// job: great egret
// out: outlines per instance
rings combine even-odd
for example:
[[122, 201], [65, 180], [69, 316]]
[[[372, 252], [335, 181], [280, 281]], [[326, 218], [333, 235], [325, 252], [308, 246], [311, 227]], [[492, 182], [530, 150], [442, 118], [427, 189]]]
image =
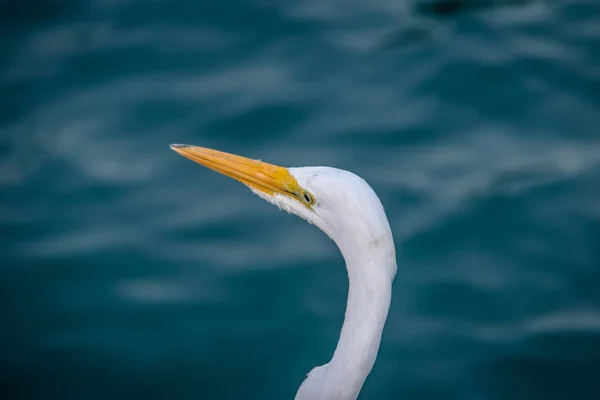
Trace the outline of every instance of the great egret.
[[392, 233], [381, 202], [373, 190], [363, 179], [348, 171], [327, 167], [286, 168], [215, 150], [190, 145], [174, 144], [170, 147], [179, 154], [207, 167], [244, 183], [257, 195], [287, 212], [295, 214], [321, 229], [336, 243], [345, 259], [349, 282], [349, 289], [345, 317], [338, 342], [333, 356], [327, 364], [312, 369], [297, 391], [295, 400], [355, 400], [375, 362], [391, 299], [392, 283], [397, 270], [395, 250]]

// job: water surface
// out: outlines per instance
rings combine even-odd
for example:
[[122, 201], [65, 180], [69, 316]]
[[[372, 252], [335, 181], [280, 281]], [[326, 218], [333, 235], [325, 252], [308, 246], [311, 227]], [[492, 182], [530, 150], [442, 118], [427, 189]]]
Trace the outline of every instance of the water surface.
[[252, 195], [245, 187], [181, 158], [167, 147], [172, 142], [211, 147], [286, 166], [329, 165], [350, 170], [364, 177], [381, 197], [394, 231], [399, 267], [390, 314], [377, 362], [360, 399], [597, 399], [600, 392], [600, 170], [600, 5], [593, 0], [567, 1], [448, 2], [442, 7], [418, 2], [313, 0], [308, 1], [234, 0], [227, 2], [89, 0], [8, 3], [1, 6], [0, 71], [0, 229], [2, 233], [0, 283], [3, 304], [0, 320], [2, 392], [11, 399], [291, 399], [308, 370], [330, 360], [342, 324], [347, 284], [342, 257], [323, 233]]

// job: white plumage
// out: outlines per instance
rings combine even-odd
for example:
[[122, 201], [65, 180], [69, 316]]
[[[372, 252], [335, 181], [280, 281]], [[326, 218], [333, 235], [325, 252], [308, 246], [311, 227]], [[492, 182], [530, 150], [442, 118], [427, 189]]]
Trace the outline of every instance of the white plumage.
[[376, 359], [391, 299], [392, 283], [396, 273], [396, 257], [392, 233], [381, 202], [373, 190], [363, 179], [348, 171], [327, 167], [283, 168], [262, 162], [194, 146], [171, 145], [175, 151], [199, 163], [239, 180], [250, 187], [253, 192], [284, 210], [297, 215], [321, 229], [336, 243], [345, 259], [349, 282], [349, 290], [344, 321], [335, 351], [329, 362], [310, 371], [298, 390], [294, 400], [356, 400], [365, 381], [371, 371]]

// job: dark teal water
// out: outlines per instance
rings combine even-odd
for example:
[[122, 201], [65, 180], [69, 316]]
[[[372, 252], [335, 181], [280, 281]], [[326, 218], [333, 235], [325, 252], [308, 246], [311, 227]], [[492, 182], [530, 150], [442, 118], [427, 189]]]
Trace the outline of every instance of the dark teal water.
[[390, 314], [378, 360], [360, 399], [391, 399], [599, 399], [600, 390], [600, 3], [592, 0], [562, 1], [427, 2], [334, 0], [160, 1], [122, 0], [49, 1], [4, 1], [0, 7], [0, 230], [2, 234], [0, 277], [0, 387], [3, 399], [291, 399], [306, 373], [332, 356], [343, 317], [347, 284], [342, 257], [323, 233], [252, 195], [244, 186], [194, 164], [169, 150], [168, 143], [179, 142], [211, 147], [287, 166], [328, 165], [351, 170], [368, 180], [383, 200], [395, 235], [399, 267]]

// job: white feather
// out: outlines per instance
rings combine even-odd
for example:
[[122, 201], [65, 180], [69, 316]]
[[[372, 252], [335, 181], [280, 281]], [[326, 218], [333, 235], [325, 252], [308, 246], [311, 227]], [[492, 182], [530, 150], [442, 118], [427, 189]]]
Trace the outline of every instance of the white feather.
[[370, 186], [361, 178], [347, 171], [326, 167], [304, 167], [288, 169], [303, 188], [313, 194], [317, 201], [311, 210], [294, 198], [277, 194], [272, 196], [253, 189], [254, 193], [285, 211], [295, 214], [320, 228], [337, 244], [345, 260], [349, 281], [349, 289], [345, 317], [335, 352], [329, 362], [312, 370], [301, 385], [294, 400], [356, 400], [361, 389], [375, 362], [391, 299], [392, 283], [396, 273], [396, 257], [392, 233], [381, 202]]

